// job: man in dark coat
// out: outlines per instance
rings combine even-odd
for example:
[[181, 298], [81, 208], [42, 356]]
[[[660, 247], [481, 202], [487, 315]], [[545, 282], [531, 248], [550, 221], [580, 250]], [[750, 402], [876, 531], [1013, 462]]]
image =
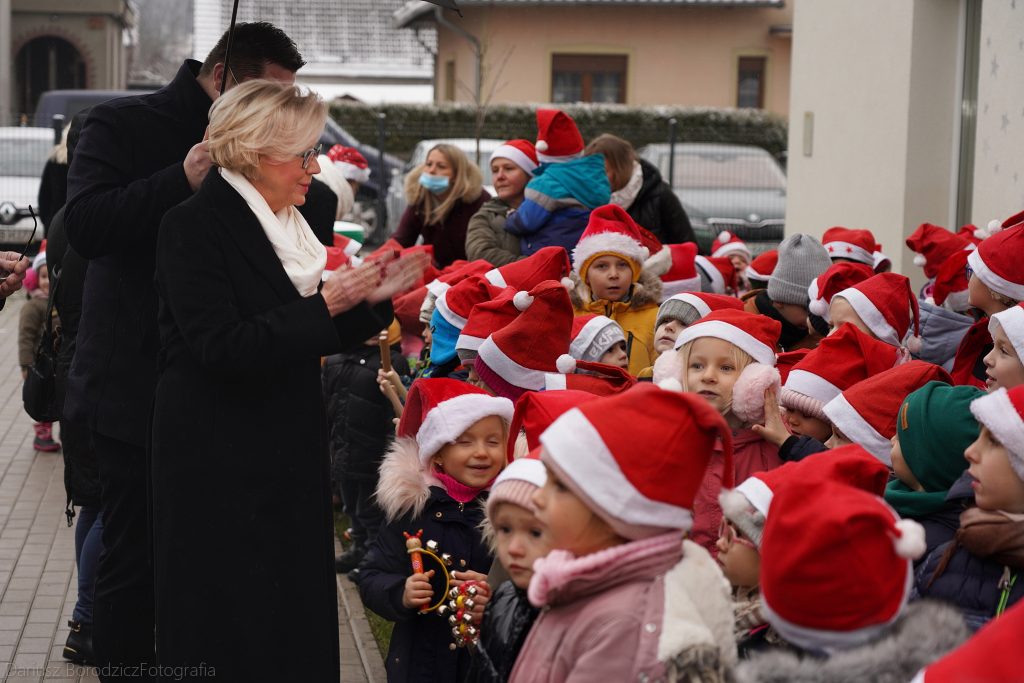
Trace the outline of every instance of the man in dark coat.
[[69, 171], [66, 232], [73, 250], [90, 260], [84, 289], [82, 315], [75, 357], [69, 374], [65, 414], [90, 426], [98, 458], [105, 547], [97, 579], [94, 632], [96, 664], [135, 665], [154, 662], [154, 596], [148, 527], [146, 446], [157, 373], [157, 296], [153, 283], [158, 226], [167, 211], [193, 194], [211, 167], [204, 139], [208, 111], [226, 77], [229, 85], [256, 77], [291, 81], [303, 62], [291, 39], [270, 24], [240, 24], [235, 31], [229, 70], [223, 64], [227, 37], [222, 37], [203, 64], [187, 59], [169, 85], [152, 94], [115, 100], [94, 107], [83, 128]]

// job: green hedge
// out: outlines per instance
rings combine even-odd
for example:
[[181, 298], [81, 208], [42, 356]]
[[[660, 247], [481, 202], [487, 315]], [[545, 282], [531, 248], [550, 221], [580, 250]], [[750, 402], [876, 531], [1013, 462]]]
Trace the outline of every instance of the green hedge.
[[[631, 141], [638, 148], [649, 143], [669, 141], [669, 119], [677, 120], [677, 142], [728, 142], [758, 145], [778, 157], [787, 147], [787, 125], [783, 118], [758, 110], [697, 107], [629, 107], [621, 105], [578, 104], [560, 107], [575, 119], [585, 140], [603, 133], [613, 133]], [[376, 146], [378, 138], [378, 113], [385, 113], [385, 151], [407, 159], [417, 141], [424, 139], [459, 137], [475, 137], [476, 109], [468, 104], [398, 104], [378, 106], [339, 101], [332, 104], [330, 110], [333, 118], [360, 141]], [[502, 139], [523, 138], [533, 140], [536, 134], [535, 107], [530, 105], [495, 105], [488, 109], [481, 137]]]

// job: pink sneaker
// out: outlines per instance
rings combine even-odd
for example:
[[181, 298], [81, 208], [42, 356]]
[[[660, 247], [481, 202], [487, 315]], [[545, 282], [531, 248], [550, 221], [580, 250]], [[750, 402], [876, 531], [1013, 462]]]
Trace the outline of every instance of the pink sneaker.
[[61, 451], [61, 444], [53, 439], [52, 428], [52, 423], [44, 422], [34, 424], [35, 436], [33, 444], [36, 451], [50, 453]]

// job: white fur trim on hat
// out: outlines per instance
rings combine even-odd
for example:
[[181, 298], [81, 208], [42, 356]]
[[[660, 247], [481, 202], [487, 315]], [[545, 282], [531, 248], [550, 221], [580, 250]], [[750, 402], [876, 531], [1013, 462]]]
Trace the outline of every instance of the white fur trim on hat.
[[497, 287], [506, 287], [508, 286], [503, 276], [498, 268], [494, 268], [484, 273], [484, 277], [493, 285]]
[[368, 166], [364, 168], [347, 162], [337, 161], [333, 162], [334, 167], [338, 169], [346, 180], [351, 180], [363, 184], [369, 181], [371, 174], [371, 170]]
[[891, 441], [883, 436], [858, 413], [841, 393], [824, 407], [825, 414], [831, 423], [841, 431], [851, 441], [863, 447], [887, 466], [891, 468]]
[[597, 430], [578, 408], [574, 408], [559, 417], [540, 437], [546, 456], [551, 459], [562, 473], [596, 505], [600, 505], [604, 514], [629, 525], [687, 530], [692, 526], [692, 514], [690, 510], [647, 498], [626, 477]]
[[1011, 466], [1019, 478], [1024, 480], [1024, 421], [1010, 400], [1006, 388], [1000, 388], [994, 392], [976, 399], [970, 403], [971, 414], [983, 425], [988, 428], [999, 442], [1006, 448]]
[[662, 281], [662, 292], [663, 296], [662, 301], [667, 297], [675, 296], [681, 293], [692, 292], [699, 292], [701, 287], [701, 280], [699, 274], [691, 278], [672, 281]]
[[458, 314], [452, 310], [447, 303], [447, 289], [437, 298], [435, 306], [437, 312], [448, 322], [455, 327], [460, 330], [464, 328], [467, 322], [466, 318]]
[[1001, 327], [1014, 348], [1019, 358], [1024, 362], [1024, 309], [1019, 304], [991, 316], [988, 327], [991, 334], [996, 326]]
[[677, 338], [674, 349], [680, 349], [685, 343], [704, 337], [711, 337], [724, 340], [736, 346], [751, 356], [756, 362], [774, 367], [776, 360], [775, 351], [745, 331], [735, 326], [720, 320], [710, 320], [693, 324], [683, 330]]
[[359, 242], [353, 239], [350, 239], [343, 249], [344, 253], [349, 256], [356, 256], [363, 245]]
[[538, 165], [532, 159], [519, 149], [513, 146], [503, 144], [496, 148], [492, 153], [489, 161], [492, 162], [497, 158], [504, 158], [510, 160], [532, 177]]
[[554, 156], [541, 153], [548, 148], [546, 141], [541, 140], [536, 143], [536, 148], [538, 152], [538, 160], [542, 163], [562, 163], [583, 157], [583, 151], [577, 152], [572, 154], [560, 156]]
[[770, 607], [767, 597], [762, 593], [761, 613], [784, 639], [806, 650], [825, 652], [830, 654], [838, 651], [851, 649], [876, 639], [883, 633], [902, 615], [908, 601], [913, 582], [912, 563], [908, 561], [903, 594], [900, 606], [891, 619], [883, 623], [849, 631], [836, 631], [819, 629], [797, 625], [783, 618]]
[[439, 279], [435, 279], [426, 285], [428, 292], [436, 298], [438, 297], [450, 288], [449, 284], [444, 282]]
[[751, 252], [745, 243], [741, 242], [731, 242], [721, 246], [710, 255], [713, 257], [725, 257], [737, 253], [746, 255], [747, 259], [750, 260], [751, 256]]
[[895, 525], [900, 534], [894, 541], [896, 553], [903, 558], [913, 560], [919, 559], [927, 550], [925, 531], [923, 527], [915, 521], [910, 519], [900, 519]]
[[720, 271], [705, 257], [698, 254], [695, 258], [695, 265], [710, 279], [714, 293], [725, 294], [725, 281]]
[[[592, 345], [603, 330], [612, 327], [620, 327], [617, 322], [605, 316], [598, 316], [588, 321], [570, 343], [569, 354], [573, 359], [588, 360], [584, 357], [588, 348]], [[615, 340], [613, 344], [625, 339], [624, 334], [611, 330]]]
[[559, 373], [545, 373], [545, 383], [544, 390], [563, 390], [567, 389], [566, 375]]
[[[819, 296], [818, 278], [814, 278], [808, 287], [809, 309], [810, 313], [822, 318], [828, 322], [830, 322], [829, 306], [830, 302]], [[749, 267], [748, 269], [748, 278], [749, 276]]]
[[476, 393], [459, 395], [439, 403], [427, 413], [416, 435], [420, 461], [425, 463], [447, 444], [451, 443], [476, 422], [490, 416], [497, 416], [507, 423], [511, 422], [515, 406], [509, 399]]
[[605, 253], [619, 254], [633, 261], [641, 267], [649, 255], [649, 250], [636, 240], [622, 233], [606, 230], [581, 239], [573, 250], [572, 258], [574, 271], [582, 278], [581, 267], [592, 257], [598, 254]]
[[892, 327], [872, 301], [862, 292], [858, 289], [851, 287], [836, 294], [833, 298], [842, 298], [846, 300], [872, 332], [877, 339], [893, 346], [899, 347], [903, 341], [898, 337], [897, 331]]
[[651, 255], [643, 264], [643, 270], [660, 277], [669, 271], [673, 265], [672, 260], [672, 249], [665, 247]]
[[701, 319], [711, 313], [711, 310], [707, 303], [699, 297], [689, 292], [684, 293], [676, 294], [663, 301], [662, 304], [670, 300], [680, 301], [693, 307], [698, 313]]
[[841, 389], [822, 377], [801, 369], [793, 369], [788, 375], [785, 388], [817, 400], [824, 404], [841, 394]]
[[545, 467], [539, 459], [531, 458], [520, 458], [509, 464], [498, 476], [492, 485], [492, 489], [503, 483], [511, 481], [525, 481], [539, 488], [545, 485], [547, 478], [547, 472]]
[[855, 260], [873, 266], [874, 264], [874, 254], [855, 244], [842, 241], [830, 241], [823, 245], [827, 251], [830, 246], [835, 245], [836, 247], [849, 250], [846, 254], [829, 252], [829, 258], [845, 258]]
[[477, 337], [464, 334], [460, 334], [455, 345], [457, 350], [477, 351], [485, 340], [484, 338]]
[[979, 250], [975, 249], [968, 256], [968, 262], [974, 273], [987, 287], [1000, 294], [1018, 301], [1024, 300], [1024, 285], [1009, 281], [992, 271], [984, 261]]
[[736, 487], [735, 491], [743, 495], [754, 509], [755, 509], [767, 518], [774, 493], [763, 480], [755, 476], [748, 478]]
[[544, 378], [546, 371], [529, 368], [521, 365], [512, 359], [494, 342], [493, 337], [488, 337], [480, 346], [478, 350], [478, 357], [493, 371], [508, 383], [523, 389], [538, 391], [543, 389], [545, 385]]

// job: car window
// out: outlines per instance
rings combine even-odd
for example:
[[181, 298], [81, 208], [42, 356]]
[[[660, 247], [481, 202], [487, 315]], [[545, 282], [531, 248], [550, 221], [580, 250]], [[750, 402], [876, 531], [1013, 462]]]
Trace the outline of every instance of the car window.
[[[786, 177], [771, 157], [766, 154], [739, 153], [732, 151], [722, 153], [714, 152], [702, 153], [680, 152], [676, 151], [673, 187], [681, 189], [745, 189], [786, 190]], [[669, 156], [667, 152], [659, 155], [659, 169], [667, 176]]]
[[39, 177], [45, 165], [47, 159], [54, 146], [52, 138], [40, 138], [20, 137], [14, 134], [0, 138], [0, 176]]

